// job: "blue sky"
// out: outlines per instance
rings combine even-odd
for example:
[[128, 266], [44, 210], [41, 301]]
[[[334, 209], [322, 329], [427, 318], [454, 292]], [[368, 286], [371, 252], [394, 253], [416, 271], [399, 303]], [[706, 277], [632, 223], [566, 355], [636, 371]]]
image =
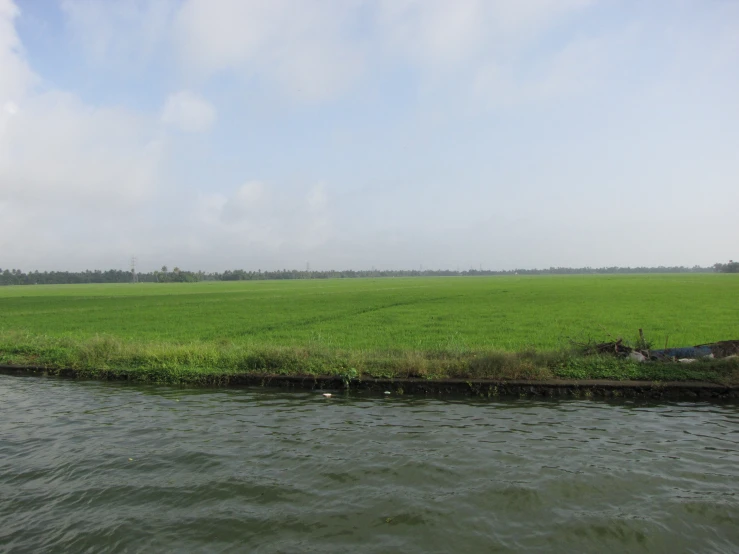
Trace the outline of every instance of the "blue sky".
[[0, 267], [55, 269], [125, 267], [134, 255], [143, 270], [175, 265], [195, 269], [360, 268], [492, 268], [625, 265], [708, 265], [737, 256], [739, 168], [739, 3], [733, 1], [485, 0], [168, 0], [103, 2], [96, 0], [0, 0]]

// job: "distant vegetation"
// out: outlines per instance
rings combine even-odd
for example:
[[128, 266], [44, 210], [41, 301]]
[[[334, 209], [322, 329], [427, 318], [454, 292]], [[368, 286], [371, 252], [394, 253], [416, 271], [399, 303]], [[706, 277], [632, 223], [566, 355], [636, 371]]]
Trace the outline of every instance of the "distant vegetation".
[[0, 363], [27, 364], [51, 368], [72, 368], [90, 376], [126, 375], [133, 379], [176, 382], [228, 382], [229, 374], [268, 374], [397, 377], [519, 378], [704, 379], [739, 383], [739, 358], [714, 369], [710, 363], [664, 365], [639, 364], [607, 356], [579, 356], [571, 344], [597, 340], [637, 340], [639, 327], [656, 347], [685, 346], [739, 338], [739, 281], [731, 275], [684, 274], [680, 275], [625, 275], [529, 277], [520, 275], [477, 279], [441, 278], [305, 280], [124, 285], [97, 284], [68, 287], [0, 287]]
[[739, 262], [731, 260], [726, 264], [718, 263], [714, 265], [714, 270], [718, 272], [725, 273], [739, 273]]
[[[228, 270], [221, 272], [186, 271], [175, 267], [171, 271], [165, 266], [155, 272], [136, 272], [136, 281], [141, 282], [171, 283], [176, 282], [274, 280], [297, 279], [369, 278], [390, 277], [488, 276], [525, 275], [611, 274], [645, 274], [730, 272], [735, 273], [739, 272], [739, 263], [730, 261], [729, 264], [716, 264], [712, 267], [695, 266], [690, 268], [681, 266], [637, 267], [568, 268], [564, 267], [551, 267], [547, 269], [519, 269], [500, 271], [471, 269], [462, 271], [456, 270], [348, 270], [311, 271], [291, 270], [265, 271]], [[0, 269], [0, 285], [71, 284], [116, 283], [131, 283], [134, 279], [131, 271], [112, 269], [105, 271], [98, 270], [75, 272], [64, 271], [24, 272], [19, 269]]]

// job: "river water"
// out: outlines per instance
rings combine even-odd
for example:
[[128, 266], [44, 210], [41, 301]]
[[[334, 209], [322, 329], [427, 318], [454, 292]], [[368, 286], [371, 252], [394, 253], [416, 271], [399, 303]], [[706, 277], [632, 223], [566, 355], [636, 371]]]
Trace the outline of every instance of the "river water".
[[435, 399], [339, 393], [328, 399], [316, 392], [278, 392], [248, 389], [212, 390], [71, 381], [61, 379], [0, 376], [0, 551], [17, 552], [577, 552], [739, 552], [739, 404], [577, 401]]

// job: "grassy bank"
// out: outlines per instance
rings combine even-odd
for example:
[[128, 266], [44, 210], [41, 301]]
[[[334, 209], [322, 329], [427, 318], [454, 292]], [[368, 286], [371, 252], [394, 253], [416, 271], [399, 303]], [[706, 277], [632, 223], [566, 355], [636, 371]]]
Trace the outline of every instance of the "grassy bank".
[[60, 369], [74, 369], [78, 376], [88, 378], [122, 378], [145, 382], [207, 384], [224, 384], [236, 375], [336, 376], [346, 381], [365, 378], [480, 379], [514, 380], [593, 379], [665, 381], [705, 381], [726, 385], [739, 385], [739, 359], [700, 361], [692, 364], [672, 363], [636, 363], [606, 355], [585, 356], [573, 351], [545, 351], [527, 350], [515, 353], [477, 350], [459, 351], [350, 351], [285, 347], [256, 349], [232, 344], [193, 343], [184, 345], [158, 342], [125, 342], [113, 337], [97, 336], [83, 340], [7, 333], [0, 336], [0, 364], [47, 368], [51, 374]]
[[681, 274], [458, 278], [402, 278], [300, 281], [218, 282], [163, 284], [0, 287], [0, 364], [33, 365], [52, 369], [73, 368], [85, 377], [122, 375], [139, 380], [167, 382], [224, 382], [233, 374], [338, 375], [346, 377], [548, 379], [556, 378], [736, 381], [734, 362], [683, 364], [637, 364], [611, 357], [583, 356], [572, 350], [572, 343], [618, 336], [634, 340], [640, 327], [656, 347], [694, 345], [739, 337], [739, 280], [735, 275]]

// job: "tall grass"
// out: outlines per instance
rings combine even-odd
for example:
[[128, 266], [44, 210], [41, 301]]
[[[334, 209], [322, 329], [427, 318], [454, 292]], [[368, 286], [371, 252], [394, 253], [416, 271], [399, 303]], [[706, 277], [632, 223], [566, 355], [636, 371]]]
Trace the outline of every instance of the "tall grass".
[[532, 380], [570, 379], [702, 380], [725, 384], [739, 384], [739, 360], [700, 362], [696, 364], [639, 364], [607, 356], [585, 356], [573, 351], [555, 351], [543, 352], [530, 349], [521, 352], [469, 351], [350, 351], [294, 347], [250, 348], [242, 345], [205, 343], [175, 344], [164, 342], [127, 342], [111, 336], [95, 336], [80, 341], [72, 338], [4, 333], [0, 335], [0, 364], [45, 368], [53, 374], [56, 370], [71, 369], [80, 377], [119, 378], [151, 382], [185, 383], [224, 382], [231, 375], [337, 376], [347, 381], [365, 378], [384, 378]]

